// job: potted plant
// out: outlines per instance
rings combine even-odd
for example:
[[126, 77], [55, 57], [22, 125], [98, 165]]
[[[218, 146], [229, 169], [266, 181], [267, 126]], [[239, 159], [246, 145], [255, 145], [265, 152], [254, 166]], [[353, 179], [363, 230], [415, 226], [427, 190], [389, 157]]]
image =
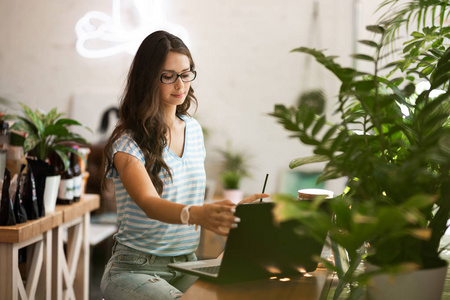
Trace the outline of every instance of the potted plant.
[[324, 93], [322, 89], [312, 89], [304, 92], [300, 94], [300, 95], [297, 102], [299, 106], [303, 104], [313, 108], [316, 114], [321, 114], [324, 112], [326, 103], [326, 99]]
[[[48, 176], [54, 175], [52, 166], [55, 157], [61, 160], [66, 171], [70, 165], [70, 160], [67, 154], [72, 152], [82, 157], [84, 156], [76, 150], [69, 146], [73, 143], [87, 144], [86, 140], [78, 134], [70, 131], [70, 126], [81, 126], [91, 130], [75, 120], [68, 118], [63, 118], [64, 113], [58, 113], [56, 107], [48, 113], [38, 110], [33, 111], [23, 103], [19, 103], [22, 108], [22, 114], [18, 115], [11, 114], [6, 116], [7, 120], [16, 120], [10, 129], [25, 134], [25, 138], [23, 141], [23, 147], [24, 153], [36, 159], [28, 159], [28, 163], [32, 165], [32, 167], [36, 183], [37, 201], [42, 206], [46, 180]], [[40, 211], [44, 210], [40, 207]]]
[[233, 150], [230, 143], [228, 141], [226, 149], [222, 149], [218, 150], [221, 155], [223, 159], [222, 169], [220, 176], [221, 180], [224, 190], [224, 197], [236, 203], [240, 202], [243, 198], [243, 192], [240, 188], [240, 183], [242, 178], [249, 177], [248, 167], [248, 157], [245, 153]]
[[[314, 147], [314, 155], [293, 160], [289, 167], [294, 168], [310, 163], [327, 162], [319, 181], [347, 177], [347, 186], [344, 193], [329, 201], [319, 197], [311, 203], [298, 201], [280, 195], [275, 199], [278, 203], [275, 213], [278, 220], [297, 219], [307, 226], [310, 233], [318, 237], [328, 232], [336, 254], [343, 254], [339, 249], [344, 249], [349, 259], [349, 266], [341, 265], [338, 259], [335, 264], [322, 261], [329, 269], [337, 272], [340, 280], [334, 299], [348, 286], [349, 298], [356, 299], [364, 293], [363, 287], [372, 287], [380, 274], [396, 274], [413, 270], [435, 271], [441, 274], [437, 290], [440, 299], [448, 263], [440, 257], [440, 241], [446, 230], [450, 212], [450, 47], [450, 27], [445, 25], [444, 19], [450, 12], [448, 1], [408, 1], [397, 8], [398, 0], [386, 0], [380, 6], [392, 5], [380, 25], [366, 27], [378, 37], [376, 41], [369, 40], [359, 41], [374, 50], [374, 55], [354, 54], [353, 58], [373, 64], [373, 72], [363, 72], [337, 64], [332, 56], [325, 55], [323, 51], [303, 47], [293, 50], [311, 55], [341, 81], [336, 112], [341, 120], [333, 125], [324, 115], [317, 115], [305, 106], [294, 108], [277, 105], [271, 115], [304, 144]], [[404, 43], [400, 60], [384, 63], [390, 58], [391, 42], [402, 25], [408, 25], [415, 18], [418, 26], [408, 41]], [[430, 285], [409, 283], [408, 290], [416, 293], [413, 298], [401, 298], [397, 295], [383, 295], [384, 299], [437, 299], [421, 294], [429, 289]], [[423, 19], [428, 12], [439, 20], [427, 27]], [[374, 271], [363, 271], [361, 262], [375, 266]]]

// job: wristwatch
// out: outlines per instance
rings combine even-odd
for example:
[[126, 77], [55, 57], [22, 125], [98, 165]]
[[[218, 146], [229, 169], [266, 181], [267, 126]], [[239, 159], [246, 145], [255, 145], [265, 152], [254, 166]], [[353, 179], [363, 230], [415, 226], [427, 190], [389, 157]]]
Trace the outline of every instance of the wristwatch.
[[182, 224], [189, 224], [190, 215], [189, 210], [192, 205], [187, 205], [182, 209], [180, 217]]

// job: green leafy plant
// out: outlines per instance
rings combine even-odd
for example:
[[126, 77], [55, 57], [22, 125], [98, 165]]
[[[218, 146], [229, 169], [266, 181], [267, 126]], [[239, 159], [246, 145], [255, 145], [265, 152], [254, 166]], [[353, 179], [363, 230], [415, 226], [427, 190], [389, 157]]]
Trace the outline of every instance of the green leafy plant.
[[301, 93], [298, 99], [298, 105], [300, 105], [304, 104], [310, 107], [313, 107], [316, 114], [321, 114], [324, 112], [325, 108], [326, 99], [323, 90], [319, 89], [312, 89]]
[[[448, 8], [449, 2], [448, 0], [429, 0], [425, 1], [421, 0], [404, 1], [400, 0], [384, 0], [377, 10], [385, 9], [386, 11], [380, 19], [380, 23], [388, 24], [386, 36], [387, 41], [392, 42], [397, 38], [402, 28], [410, 29], [412, 26], [414, 30], [420, 31], [429, 26], [447, 30], [445, 23], [449, 16]], [[438, 39], [433, 39], [430, 41], [440, 43], [439, 37]], [[431, 25], [426, 25], [431, 23]]]
[[[440, 258], [440, 241], [447, 228], [447, 222], [450, 215], [450, 50], [450, 28], [443, 26], [419, 26], [418, 30], [411, 33], [411, 39], [404, 43], [401, 59], [393, 62], [383, 63], [390, 56], [383, 54], [399, 24], [409, 24], [402, 21], [403, 9], [396, 15], [396, 10], [391, 8], [392, 15], [386, 15], [382, 24], [368, 27], [379, 39], [359, 41], [375, 50], [373, 55], [353, 54], [353, 58], [371, 63], [374, 71], [369, 73], [342, 66], [335, 62], [335, 57], [325, 55], [324, 51], [303, 47], [292, 50], [311, 55], [338, 78], [341, 83], [336, 113], [341, 117], [339, 122], [331, 124], [325, 115], [317, 115], [308, 106], [290, 107], [276, 105], [271, 115], [304, 144], [314, 147], [314, 155], [293, 160], [289, 167], [294, 168], [310, 163], [327, 162], [319, 181], [323, 181], [343, 177], [347, 178], [347, 187], [344, 193], [329, 201], [320, 199], [308, 204], [296, 202], [288, 197], [278, 196], [276, 213], [278, 220], [297, 219], [308, 225], [310, 233], [317, 237], [328, 231], [335, 250], [339, 247], [345, 248], [350, 264], [347, 268], [324, 261], [325, 265], [336, 272], [341, 280], [335, 295], [336, 300], [348, 282], [351, 291], [348, 297], [356, 299], [362, 294], [361, 286], [368, 283], [371, 274], [357, 272], [362, 259], [380, 267], [379, 272], [394, 272], [414, 268], [432, 268], [445, 265], [445, 261]], [[441, 19], [449, 14], [448, 1], [409, 1], [404, 7], [415, 7], [423, 12], [427, 11], [424, 5], [432, 6], [434, 12], [439, 11]], [[410, 11], [410, 16], [419, 16], [419, 20], [424, 20], [424, 15]], [[398, 1], [385, 1], [384, 6]], [[326, 205], [326, 211], [319, 208]]]
[[248, 161], [249, 157], [245, 153], [233, 150], [231, 145], [228, 141], [226, 149], [222, 149], [218, 150], [221, 155], [223, 159], [223, 162], [221, 174], [221, 179], [224, 189], [239, 189], [241, 179], [249, 176], [249, 168]]
[[239, 189], [240, 185], [240, 181], [242, 177], [238, 172], [234, 171], [226, 171], [221, 174], [221, 180], [223, 185], [225, 189]]
[[23, 142], [24, 152], [35, 156], [40, 160], [44, 161], [49, 158], [50, 153], [55, 152], [62, 160], [66, 170], [69, 166], [70, 162], [67, 152], [73, 152], [82, 157], [84, 156], [67, 144], [72, 143], [88, 144], [86, 140], [78, 134], [70, 131], [70, 126], [82, 126], [90, 131], [91, 130], [77, 121], [69, 118], [63, 118], [64, 113], [58, 113], [56, 108], [52, 109], [48, 114], [40, 110], [32, 110], [24, 104], [20, 103], [23, 110], [23, 115], [7, 115], [5, 119], [16, 120], [10, 129], [25, 133], [26, 136]]

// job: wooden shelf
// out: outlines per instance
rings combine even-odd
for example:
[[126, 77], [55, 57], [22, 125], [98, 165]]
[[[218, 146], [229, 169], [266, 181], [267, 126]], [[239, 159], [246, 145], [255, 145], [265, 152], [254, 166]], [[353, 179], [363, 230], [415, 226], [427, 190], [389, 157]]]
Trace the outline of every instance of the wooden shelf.
[[[54, 212], [48, 213], [43, 217], [12, 226], [0, 226], [0, 266], [2, 270], [0, 274], [0, 299], [62, 299], [64, 294], [68, 294], [70, 298], [82, 299], [87, 300], [89, 287], [89, 230], [90, 212], [100, 207], [100, 195], [86, 194], [79, 201], [70, 205], [57, 205]], [[32, 247], [32, 255], [27, 258], [27, 269], [26, 280], [22, 280], [22, 275], [19, 269], [19, 250], [25, 247]], [[66, 228], [68, 232], [67, 252], [63, 245], [62, 233]]]
[[84, 213], [92, 211], [99, 208], [100, 204], [99, 196], [94, 194], [86, 194], [80, 201], [69, 205], [56, 205], [54, 212], [48, 213], [45, 216], [35, 220], [30, 220], [24, 223], [11, 226], [0, 226], [0, 242], [5, 243], [18, 243], [29, 239], [49, 230], [83, 215]]

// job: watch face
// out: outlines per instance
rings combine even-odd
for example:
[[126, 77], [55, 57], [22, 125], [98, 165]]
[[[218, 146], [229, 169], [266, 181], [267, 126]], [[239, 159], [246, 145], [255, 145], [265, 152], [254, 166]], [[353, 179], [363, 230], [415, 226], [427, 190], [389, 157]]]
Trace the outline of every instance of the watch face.
[[181, 213], [180, 219], [181, 217], [181, 221], [183, 224], [187, 224], [189, 220], [189, 212], [188, 207], [184, 207]]

